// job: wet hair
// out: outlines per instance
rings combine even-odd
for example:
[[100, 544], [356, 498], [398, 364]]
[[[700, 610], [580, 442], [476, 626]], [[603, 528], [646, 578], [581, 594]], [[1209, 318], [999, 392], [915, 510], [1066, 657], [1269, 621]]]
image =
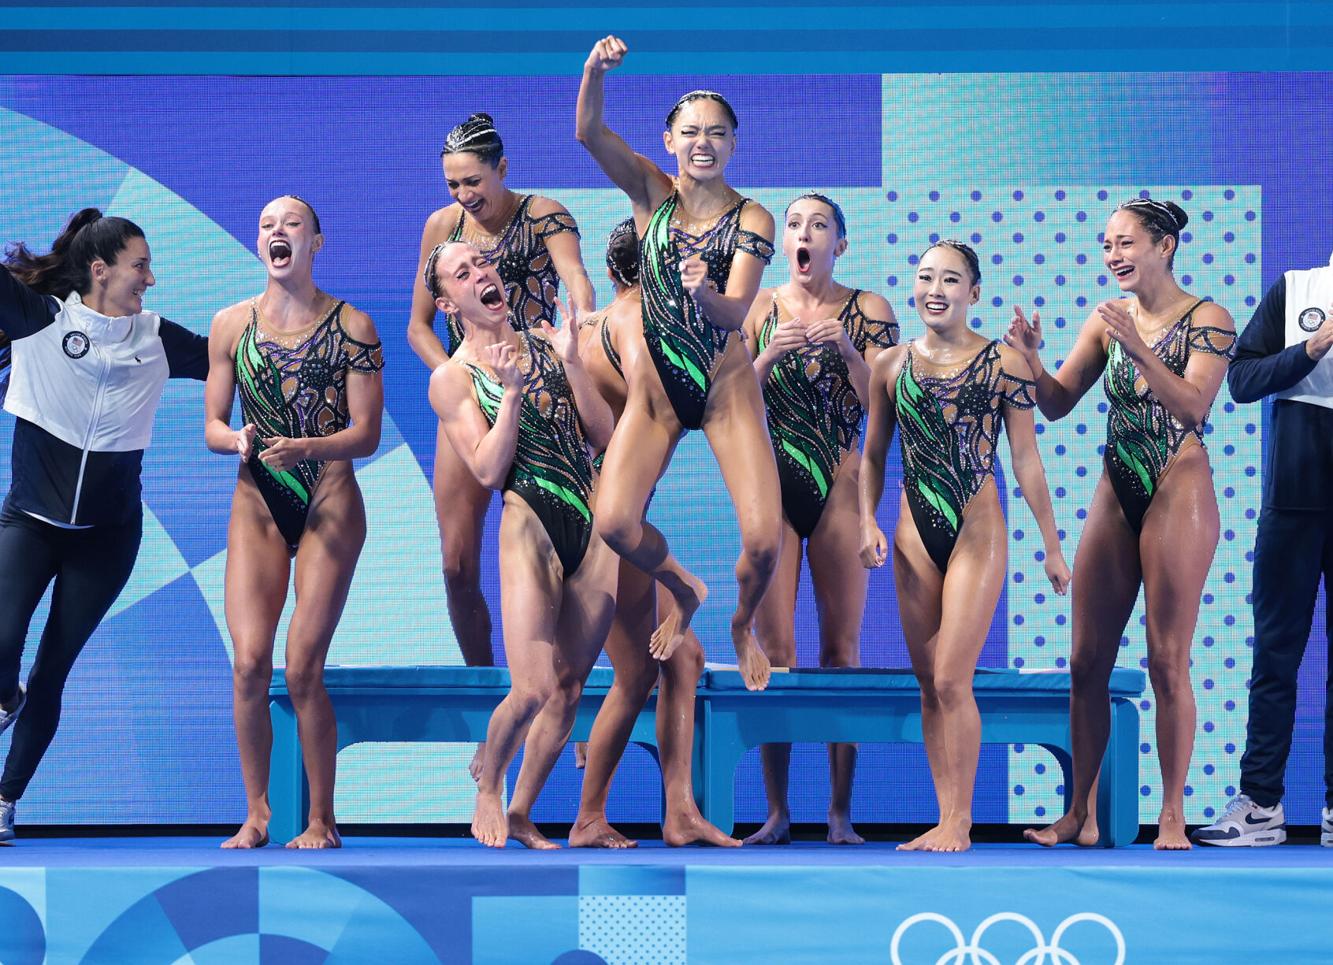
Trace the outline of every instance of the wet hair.
[[467, 120], [451, 129], [447, 134], [440, 156], [466, 152], [475, 154], [492, 168], [496, 168], [504, 155], [504, 146], [490, 114], [479, 112], [469, 116]]
[[970, 272], [974, 285], [981, 283], [981, 273], [979, 259], [974, 249], [966, 243], [952, 239], [943, 239], [933, 243], [923, 252], [922, 257], [932, 249], [941, 247], [949, 248], [958, 252], [963, 256]]
[[725, 97], [715, 91], [699, 89], [684, 94], [673, 106], [666, 117], [665, 124], [667, 128], [671, 127], [684, 106], [693, 101], [703, 99], [710, 99], [720, 104], [725, 112], [731, 124], [734, 133], [738, 127], [738, 121], [736, 113]]
[[606, 253], [606, 264], [615, 282], [626, 289], [639, 284], [640, 274], [639, 241], [634, 219], [627, 218], [613, 228], [608, 237]]
[[292, 199], [307, 207], [310, 213], [314, 229], [316, 234], [322, 234], [319, 217], [312, 205], [308, 201], [296, 194], [285, 194], [279, 197]]
[[49, 253], [37, 256], [21, 241], [7, 246], [3, 264], [16, 279], [39, 293], [65, 298], [72, 292], [86, 294], [92, 287], [90, 267], [93, 261], [100, 259], [108, 265], [113, 264], [130, 239], [145, 237], [141, 228], [129, 220], [118, 217], [104, 217], [98, 208], [85, 208], [75, 213], [55, 240]]
[[445, 242], [435, 246], [427, 257], [423, 272], [423, 281], [433, 298], [439, 298], [442, 293], [442, 287], [438, 276], [437, 265], [439, 257], [451, 242]]
[[818, 192], [807, 192], [791, 200], [785, 211], [789, 212], [792, 205], [799, 201], [808, 199], [817, 201], [829, 207], [837, 224], [839, 240], [846, 238], [847, 232], [845, 216], [840, 206], [830, 198]]
[[1127, 211], [1135, 215], [1148, 233], [1154, 245], [1161, 242], [1167, 236], [1174, 237], [1176, 246], [1168, 260], [1168, 267], [1172, 267], [1175, 252], [1179, 247], [1181, 233], [1189, 221], [1188, 215], [1180, 206], [1170, 201], [1161, 201], [1149, 198], [1134, 198], [1117, 206], [1116, 211]]

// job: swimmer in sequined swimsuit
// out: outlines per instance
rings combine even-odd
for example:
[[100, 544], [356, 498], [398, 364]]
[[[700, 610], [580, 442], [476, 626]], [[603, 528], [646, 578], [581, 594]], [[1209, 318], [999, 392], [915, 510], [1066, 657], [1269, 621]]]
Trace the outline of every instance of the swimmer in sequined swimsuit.
[[[551, 319], [561, 281], [574, 308], [582, 314], [592, 311], [595, 296], [582, 262], [577, 224], [564, 206], [546, 197], [517, 194], [504, 185], [508, 164], [500, 137], [488, 115], [477, 113], [448, 132], [442, 153], [444, 175], [453, 202], [430, 215], [423, 230], [408, 333], [410, 345], [432, 371], [452, 354], [463, 335], [456, 318], [448, 318], [445, 333], [434, 330], [438, 310], [428, 288], [429, 254], [443, 242], [461, 240], [474, 244], [499, 269], [515, 328], [525, 329]], [[441, 428], [437, 433], [433, 485], [450, 619], [466, 665], [492, 665], [491, 617], [481, 586], [482, 523], [491, 501], [491, 491], [479, 485], [460, 458], [446, 445]], [[471, 769], [474, 776], [484, 749], [479, 748]]]
[[676, 160], [678, 175], [673, 179], [611, 131], [603, 121], [604, 75], [621, 62], [628, 48], [616, 37], [607, 37], [596, 43], [585, 64], [577, 111], [576, 137], [629, 199], [642, 242], [643, 336], [648, 357], [631, 377], [628, 405], [607, 453], [599, 494], [598, 530], [617, 553], [658, 580], [675, 599], [649, 644], [654, 657], [665, 660], [685, 640], [690, 621], [707, 594], [707, 587], [673, 556], [660, 531], [644, 520], [645, 505], [684, 431], [703, 428], [737, 513], [743, 551], [736, 567], [739, 586], [730, 630], [740, 672], [750, 690], [766, 687], [771, 668], [752, 631], [756, 609], [773, 575], [781, 540], [780, 485], [764, 418], [762, 399], [744, 344], [735, 334], [743, 325], [772, 249], [773, 219], [759, 204], [743, 198], [725, 182], [724, 169], [735, 148], [736, 115], [723, 96], [712, 91], [694, 91], [682, 97], [668, 114], [663, 143]]
[[931, 246], [918, 262], [912, 298], [927, 329], [926, 336], [882, 352], [873, 366], [860, 492], [863, 564], [879, 568], [889, 557], [889, 544], [875, 517], [883, 491], [885, 458], [894, 429], [899, 428], [903, 468], [902, 493], [892, 551], [900, 618], [912, 663], [921, 685], [922, 728], [940, 811], [939, 825], [900, 848], [908, 850], [957, 851], [970, 847], [973, 792], [980, 746], [980, 722], [972, 688], [973, 675], [1007, 575], [1007, 528], [994, 475], [995, 450], [1002, 425], [1011, 447], [1013, 477], [1042, 531], [1046, 574], [1057, 594], [1064, 594], [1069, 580], [1036, 439], [1027, 367], [1018, 353], [969, 330], [969, 309], [980, 298], [980, 269], [976, 254], [963, 243], [946, 241]]
[[[215, 317], [209, 342], [210, 366], [205, 395], [205, 439], [211, 451], [241, 456], [229, 527], [225, 588], [226, 619], [235, 654], [234, 711], [247, 803], [247, 820], [224, 847], [251, 848], [268, 843], [269, 749], [272, 741], [268, 697], [274, 641], [294, 568], [297, 600], [286, 642], [286, 677], [298, 718], [311, 802], [308, 827], [288, 847], [321, 848], [340, 846], [333, 809], [337, 729], [323, 681], [324, 662], [346, 599], [366, 532], [366, 516], [351, 460], [369, 456], [378, 448], [383, 407], [382, 350], [372, 321], [363, 313], [317, 289], [312, 279], [312, 261], [324, 240], [315, 211], [298, 197], [282, 196], [265, 207], [259, 221], [258, 252], [269, 273], [264, 294], [225, 309]], [[240, 389], [243, 428], [230, 428], [235, 390]]]
[[[539, 330], [513, 331], [498, 271], [474, 246], [454, 241], [434, 254], [436, 295], [440, 309], [461, 315], [465, 337], [451, 361], [435, 369], [429, 395], [449, 440], [480, 484], [505, 492], [500, 529], [501, 589], [505, 649], [512, 690], [491, 716], [480, 774], [472, 835], [487, 846], [502, 847], [511, 836], [531, 849], [555, 848], [533, 825], [529, 813], [572, 728], [584, 681], [600, 651], [612, 618], [618, 560], [593, 529], [591, 449], [604, 448], [611, 434], [612, 413], [591, 382], [579, 356], [575, 317], [558, 330], [543, 321]], [[505, 774], [521, 743], [524, 748], [523, 764], [506, 813], [502, 801]]]
[[[658, 665], [647, 648], [659, 611], [671, 606], [671, 597], [643, 571], [621, 559], [618, 573], [615, 615], [604, 646], [615, 672], [613, 685], [599, 711], [589, 738], [579, 810], [569, 834], [570, 847], [626, 848], [636, 846], [607, 821], [606, 807], [610, 784], [638, 716], [657, 685], [658, 756], [664, 783], [663, 841], [670, 846], [699, 843], [730, 847], [740, 844], [704, 819], [695, 801], [692, 780], [696, 688], [705, 664], [702, 646], [692, 630], [668, 660]], [[590, 378], [618, 420], [624, 412], [629, 391], [625, 373], [642, 353], [638, 238], [631, 218], [614, 228], [607, 243], [606, 265], [616, 295], [610, 305], [583, 320], [580, 351]]]
[[1144, 591], [1149, 673], [1156, 699], [1156, 736], [1164, 783], [1157, 849], [1188, 849], [1182, 804], [1197, 719], [1190, 678], [1190, 652], [1200, 603], [1219, 536], [1219, 517], [1209, 461], [1203, 442], [1207, 414], [1224, 377], [1235, 339], [1234, 324], [1226, 310], [1182, 291], [1171, 268], [1188, 216], [1175, 203], [1139, 198], [1118, 206], [1104, 229], [1103, 259], [1107, 270], [1132, 299], [1112, 299], [1093, 310], [1057, 373], [1046, 371], [1038, 354], [1042, 335], [1036, 314], [1030, 323], [1018, 310], [1005, 340], [1023, 353], [1037, 377], [1036, 401], [1048, 420], [1064, 417], [1103, 374], [1109, 406], [1103, 477], [1092, 498], [1077, 555], [1071, 664], [1096, 669], [1094, 674], [1076, 675], [1070, 704], [1074, 778], [1071, 809], [1050, 827], [1026, 832], [1030, 840], [1046, 845], [1074, 840], [1087, 845], [1099, 839], [1091, 795], [1108, 739], [1109, 677], [1141, 585]]
[[[795, 610], [802, 555], [806, 555], [819, 614], [820, 667], [860, 666], [860, 635], [868, 577], [858, 558], [860, 539], [857, 500], [860, 459], [858, 442], [869, 392], [870, 366], [878, 355], [897, 341], [898, 326], [892, 309], [880, 295], [839, 285], [834, 279], [835, 261], [847, 249], [846, 222], [840, 206], [824, 195], [806, 194], [787, 206], [782, 245], [789, 265], [789, 281], [774, 290], [759, 292], [745, 325], [746, 340], [756, 355], [754, 369], [763, 389], [773, 449], [779, 472], [784, 515], [781, 560], [759, 608], [755, 631], [773, 667], [796, 666]], [[764, 825], [746, 840], [746, 844], [774, 844], [790, 842], [787, 789], [790, 744], [767, 744], [762, 749], [768, 812]], [[850, 818], [856, 744], [829, 744], [830, 780], [828, 842], [861, 844]]]

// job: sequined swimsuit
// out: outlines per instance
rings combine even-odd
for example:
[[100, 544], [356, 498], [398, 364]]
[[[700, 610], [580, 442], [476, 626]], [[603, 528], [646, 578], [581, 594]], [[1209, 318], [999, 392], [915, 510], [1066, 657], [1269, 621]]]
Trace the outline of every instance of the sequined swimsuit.
[[[1111, 339], [1103, 382], [1109, 405], [1104, 461], [1107, 475], [1126, 518], [1135, 533], [1140, 533], [1147, 509], [1157, 491], [1159, 480], [1191, 436], [1202, 446], [1205, 422], [1189, 428], [1168, 412], [1139, 377], [1137, 368], [1118, 342]], [[1192, 316], [1204, 299], [1199, 300], [1150, 347], [1172, 373], [1182, 377], [1192, 351], [1229, 359], [1234, 351], [1236, 333], [1210, 326], [1193, 326]]]
[[680, 261], [697, 255], [706, 263], [708, 278], [720, 293], [725, 293], [735, 252], [744, 251], [768, 265], [774, 251], [772, 243], [755, 233], [740, 227], [741, 212], [748, 199], [742, 198], [701, 235], [696, 236], [671, 223], [680, 201], [674, 191], [653, 213], [641, 244], [644, 338], [648, 351], [675, 414], [685, 429], [698, 429], [702, 424], [712, 378], [730, 332], [711, 325], [684, 288], [679, 275]]
[[[865, 411], [850, 380], [847, 364], [834, 344], [810, 345], [785, 353], [771, 371], [763, 387], [768, 422], [779, 473], [785, 516], [801, 538], [808, 539], [818, 524], [837, 471], [848, 451], [855, 448]], [[898, 324], [868, 317], [860, 305], [861, 290], [853, 290], [838, 315], [856, 351], [863, 355], [868, 344], [886, 348], [897, 343]], [[757, 351], [765, 351], [780, 320], [780, 308], [775, 294], [770, 313], [757, 334]]]
[[[252, 475], [290, 552], [295, 552], [305, 528], [311, 502], [327, 462], [306, 459], [288, 470], [275, 470], [260, 460], [265, 437], [308, 438], [329, 436], [350, 426], [346, 388], [347, 372], [375, 373], [384, 367], [381, 343], [365, 344], [350, 337], [340, 321], [345, 302], [339, 301], [312, 329], [293, 338], [265, 332], [254, 301], [251, 305], [251, 318], [238, 343], [235, 360], [235, 377], [239, 390], [244, 423], [257, 426], [248, 465]], [[295, 344], [283, 344], [284, 337]]]
[[[551, 541], [567, 579], [577, 571], [588, 548], [592, 530], [591, 496], [593, 480], [591, 461], [572, 390], [559, 357], [546, 339], [525, 331], [519, 333], [527, 358], [516, 451], [504, 489], [519, 494], [540, 520]], [[491, 373], [472, 363], [465, 363], [471, 374], [475, 396], [490, 425], [495, 425], [503, 399], [504, 387]]]
[[1012, 376], [1003, 369], [998, 341], [992, 341], [958, 372], [949, 376], [917, 375], [911, 343], [896, 382], [895, 404], [903, 464], [903, 485], [911, 515], [927, 551], [941, 572], [945, 572], [969, 503], [993, 472], [995, 447], [1003, 420], [1003, 406], [1029, 410], [1034, 406], [1033, 381]]
[[[483, 257], [495, 266], [504, 284], [509, 305], [511, 322], [517, 331], [527, 329], [539, 319], [553, 321], [560, 279], [546, 244], [548, 238], [566, 232], [579, 233], [572, 215], [562, 211], [534, 218], [529, 211], [535, 196], [525, 194], [509, 222], [500, 233], [491, 247], [478, 246]], [[452, 355], [461, 343], [463, 336], [461, 321], [456, 315], [449, 315], [447, 352]], [[469, 240], [463, 235], [467, 214], [462, 212], [447, 241]]]

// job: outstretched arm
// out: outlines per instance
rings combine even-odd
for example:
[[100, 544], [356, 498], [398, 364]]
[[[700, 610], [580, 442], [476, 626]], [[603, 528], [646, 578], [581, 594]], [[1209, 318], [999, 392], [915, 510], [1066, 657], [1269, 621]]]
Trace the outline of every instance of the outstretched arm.
[[1085, 323], [1070, 354], [1054, 375], [1047, 371], [1040, 358], [1042, 332], [1039, 312], [1034, 312], [1030, 322], [1019, 306], [1015, 306], [1013, 319], [1003, 340], [1021, 356], [1029, 368], [1036, 383], [1036, 402], [1046, 420], [1055, 421], [1067, 415], [1092, 386], [1105, 368], [1106, 356], [1103, 340], [1106, 324], [1097, 311], [1093, 311]]

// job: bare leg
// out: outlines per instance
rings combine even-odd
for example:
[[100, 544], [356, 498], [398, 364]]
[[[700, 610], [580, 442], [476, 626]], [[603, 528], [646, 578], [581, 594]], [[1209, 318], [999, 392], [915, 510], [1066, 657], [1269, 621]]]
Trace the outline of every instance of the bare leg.
[[[860, 667], [860, 636], [867, 592], [868, 572], [859, 561], [859, 512], [858, 505], [859, 453], [854, 450], [847, 454], [836, 476], [820, 520], [808, 543], [807, 553], [819, 616], [821, 640], [820, 667]], [[857, 751], [855, 743], [831, 743], [829, 748], [831, 798], [828, 813], [828, 842], [834, 844], [863, 844], [865, 840], [855, 832], [851, 818], [851, 797]]]
[[[776, 572], [756, 610], [755, 629], [757, 638], [771, 666], [788, 668], [796, 665], [796, 646], [794, 636], [794, 614], [802, 552], [802, 541], [784, 516], [781, 549]], [[765, 822], [759, 830], [745, 839], [746, 845], [778, 845], [791, 843], [788, 795], [791, 744], [781, 743], [761, 745], [761, 756], [768, 811]]]
[[1156, 734], [1163, 779], [1163, 802], [1155, 848], [1159, 850], [1188, 850], [1191, 846], [1184, 829], [1183, 798], [1196, 727], [1196, 709], [1190, 678], [1190, 651], [1203, 589], [1218, 541], [1219, 517], [1208, 460], [1202, 448], [1194, 447], [1183, 451], [1159, 482], [1160, 487], [1145, 517], [1140, 542], [1146, 605], [1149, 675], [1157, 705]]
[[[485, 515], [491, 503], [492, 491], [481, 486], [452, 448], [441, 422], [438, 428], [434, 472], [434, 500], [440, 535], [447, 604], [455, 636], [466, 666], [491, 666], [494, 662], [492, 647], [492, 621], [480, 580], [480, 555]], [[468, 770], [475, 781], [479, 777], [485, 744], [479, 744]]]
[[782, 527], [780, 485], [761, 394], [746, 347], [737, 339], [728, 348], [711, 389], [703, 426], [735, 508], [743, 549], [736, 566], [738, 585], [737, 606], [731, 621], [731, 635], [740, 670], [748, 689], [761, 690], [767, 686], [771, 668], [753, 633], [754, 615], [775, 571], [781, 547]]
[[1092, 801], [1110, 730], [1109, 678], [1118, 654], [1122, 634], [1138, 595], [1140, 580], [1138, 541], [1128, 524], [1105, 474], [1096, 489], [1073, 566], [1078, 575], [1071, 587], [1072, 630], [1070, 715], [1073, 756], [1072, 806], [1068, 812], [1045, 829], [1024, 831], [1027, 840], [1047, 846], [1071, 841], [1084, 846], [1097, 844], [1098, 835]]
[[366, 519], [361, 495], [348, 463], [329, 465], [318, 490], [296, 558], [295, 585], [297, 602], [288, 633], [286, 656], [288, 689], [296, 712], [311, 800], [307, 830], [286, 845], [290, 848], [340, 848], [333, 807], [337, 745], [336, 718], [323, 679], [326, 657], [338, 622], [342, 613], [366, 534]]
[[272, 734], [269, 703], [274, 638], [286, 596], [290, 571], [289, 553], [248, 473], [243, 468], [233, 498], [229, 525], [224, 598], [228, 630], [233, 642], [234, 719], [248, 812], [240, 830], [222, 844], [222, 848], [249, 848], [266, 846], [271, 813], [268, 796]]

